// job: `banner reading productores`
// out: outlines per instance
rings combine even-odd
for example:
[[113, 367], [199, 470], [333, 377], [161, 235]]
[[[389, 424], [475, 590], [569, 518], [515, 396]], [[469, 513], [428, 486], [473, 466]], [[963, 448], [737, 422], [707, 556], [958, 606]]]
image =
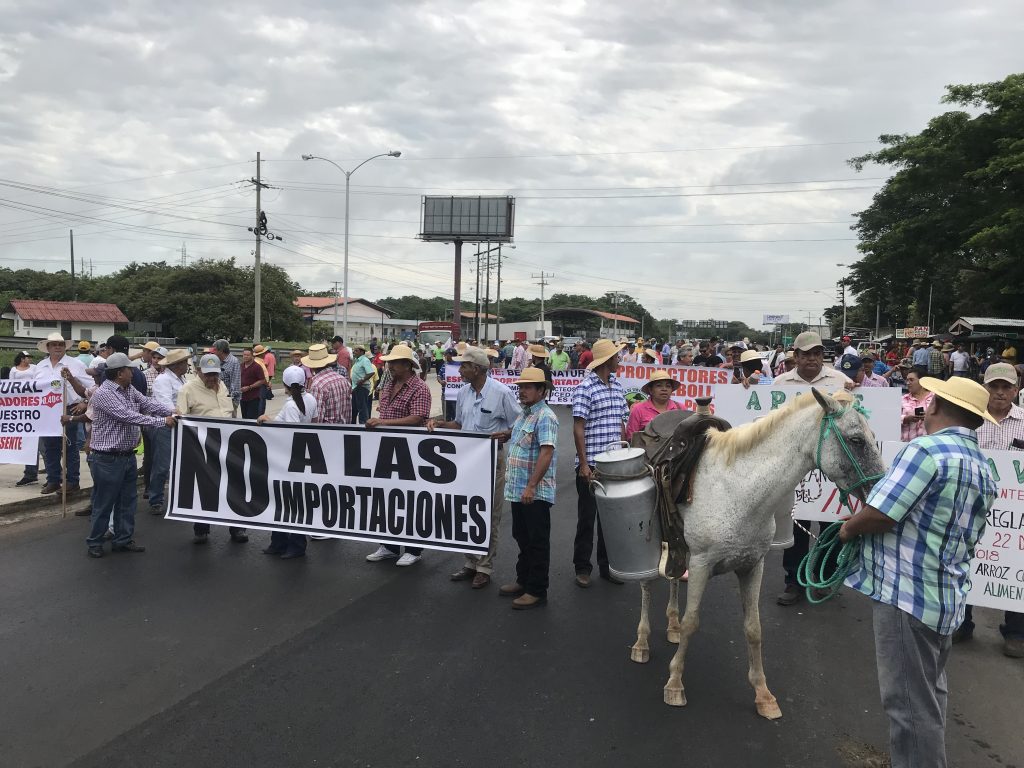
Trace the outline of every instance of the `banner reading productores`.
[[[552, 377], [554, 388], [547, 400], [549, 405], [571, 405], [573, 392], [586, 374], [587, 370], [571, 370], [560, 372], [553, 372]], [[450, 401], [456, 400], [458, 392], [465, 383], [461, 377], [458, 363], [445, 363], [444, 388], [444, 399]], [[519, 377], [519, 372], [511, 369], [494, 368], [489, 371], [489, 376], [493, 379], [508, 386], [516, 393], [517, 387], [514, 383]]]
[[335, 425], [256, 424], [231, 420], [183, 417], [175, 431], [168, 519], [314, 534], [478, 554], [488, 552], [496, 444], [485, 435], [452, 432], [434, 433], [413, 429], [375, 429]]
[[38, 438], [48, 436], [60, 436], [62, 429], [60, 418], [63, 412], [63, 383], [61, 379], [44, 378], [32, 380], [0, 380], [0, 463], [28, 464], [37, 462]]

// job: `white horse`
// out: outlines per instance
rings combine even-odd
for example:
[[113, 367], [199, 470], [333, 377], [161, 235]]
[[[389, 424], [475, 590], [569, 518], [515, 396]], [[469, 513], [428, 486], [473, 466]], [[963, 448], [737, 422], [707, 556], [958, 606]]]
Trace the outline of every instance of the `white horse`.
[[[693, 478], [693, 504], [677, 506], [677, 513], [683, 514], [686, 540], [689, 548], [689, 576], [685, 612], [680, 624], [678, 606], [678, 580], [671, 580], [668, 610], [668, 641], [678, 642], [664, 691], [665, 704], [684, 707], [686, 700], [682, 679], [687, 644], [699, 625], [699, 609], [704, 590], [711, 576], [735, 572], [739, 580], [749, 664], [748, 680], [754, 689], [757, 713], [771, 720], [783, 714], [766, 684], [762, 658], [762, 639], [758, 605], [765, 556], [773, 539], [777, 511], [788, 522], [795, 487], [808, 472], [817, 467], [841, 489], [847, 489], [865, 499], [871, 479], [885, 470], [872, 433], [864, 416], [851, 406], [852, 396], [843, 392], [831, 397], [812, 389], [813, 397], [801, 396], [761, 420], [726, 431], [710, 430], [708, 445]], [[631, 660], [640, 663], [648, 661], [650, 582], [642, 582], [642, 608], [637, 641], [631, 651]]]

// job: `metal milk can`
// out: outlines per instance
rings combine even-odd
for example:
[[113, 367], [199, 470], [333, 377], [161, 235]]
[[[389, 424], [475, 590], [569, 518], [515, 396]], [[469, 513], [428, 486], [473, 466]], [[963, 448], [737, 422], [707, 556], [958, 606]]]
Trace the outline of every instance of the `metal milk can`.
[[595, 457], [596, 477], [592, 484], [609, 559], [609, 569], [612, 575], [624, 580], [635, 581], [652, 579], [658, 576], [662, 539], [661, 526], [656, 507], [656, 485], [652, 477], [652, 469], [646, 462], [646, 452], [641, 448], [629, 447], [628, 443], [618, 442], [608, 445], [606, 450]]

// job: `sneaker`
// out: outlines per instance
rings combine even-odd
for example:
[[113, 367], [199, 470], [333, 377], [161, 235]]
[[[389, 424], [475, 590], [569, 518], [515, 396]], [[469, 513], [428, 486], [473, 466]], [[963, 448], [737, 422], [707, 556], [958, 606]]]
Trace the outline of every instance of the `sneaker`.
[[130, 541], [124, 544], [112, 546], [112, 552], [137, 553], [141, 553], [145, 552], [145, 547], [137, 544], [133, 541]]
[[421, 555], [416, 555], [406, 552], [397, 560], [396, 565], [402, 567], [409, 566], [416, 563], [421, 559]]
[[380, 546], [376, 551], [366, 556], [366, 560], [370, 562], [376, 562], [398, 558], [398, 556], [383, 546]]
[[16, 487], [21, 487], [26, 485], [33, 484], [38, 482], [38, 478], [31, 477], [27, 477], [23, 476], [16, 484]]
[[309, 534], [309, 538], [313, 540], [327, 540], [333, 538], [325, 535], [317, 534]]
[[102, 558], [104, 555], [104, 550], [102, 546], [89, 546], [87, 552], [89, 557], [94, 558]]
[[792, 606], [804, 598], [804, 590], [799, 586], [795, 584], [788, 584], [783, 592], [777, 597], [776, 604], [783, 606]]

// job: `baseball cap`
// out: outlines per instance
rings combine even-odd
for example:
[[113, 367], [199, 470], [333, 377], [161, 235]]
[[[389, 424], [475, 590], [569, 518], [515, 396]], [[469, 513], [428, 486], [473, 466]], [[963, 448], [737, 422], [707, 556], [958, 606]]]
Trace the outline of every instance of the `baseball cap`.
[[78, 349], [81, 351], [88, 351], [91, 347], [91, 343], [86, 340], [81, 340], [78, 345]]
[[816, 348], [823, 347], [823, 343], [819, 334], [812, 331], [806, 331], [799, 334], [794, 341], [794, 349], [802, 351], [809, 351]]
[[287, 386], [291, 386], [296, 384], [303, 385], [305, 384], [305, 373], [300, 366], [291, 366], [286, 368], [282, 376], [283, 383]]
[[220, 373], [221, 369], [221, 361], [215, 354], [204, 354], [200, 360], [199, 365], [201, 373]]
[[453, 362], [467, 362], [486, 369], [490, 367], [489, 359], [485, 351], [475, 347], [469, 347], [460, 356], [453, 358]]
[[849, 342], [852, 340], [850, 336], [846, 335], [845, 334], [842, 338], [842, 341], [845, 342]]
[[993, 381], [1006, 381], [1016, 386], [1018, 382], [1017, 372], [1013, 366], [1007, 363], [994, 363], [987, 368], [984, 377], [984, 383], [987, 384]]
[[131, 362], [127, 355], [123, 353], [118, 352], [110, 355], [106, 360], [106, 369], [117, 369], [131, 366]]
[[862, 362], [860, 357], [856, 355], [844, 355], [841, 359], [837, 368], [845, 374], [852, 380], [860, 370], [862, 366]]

